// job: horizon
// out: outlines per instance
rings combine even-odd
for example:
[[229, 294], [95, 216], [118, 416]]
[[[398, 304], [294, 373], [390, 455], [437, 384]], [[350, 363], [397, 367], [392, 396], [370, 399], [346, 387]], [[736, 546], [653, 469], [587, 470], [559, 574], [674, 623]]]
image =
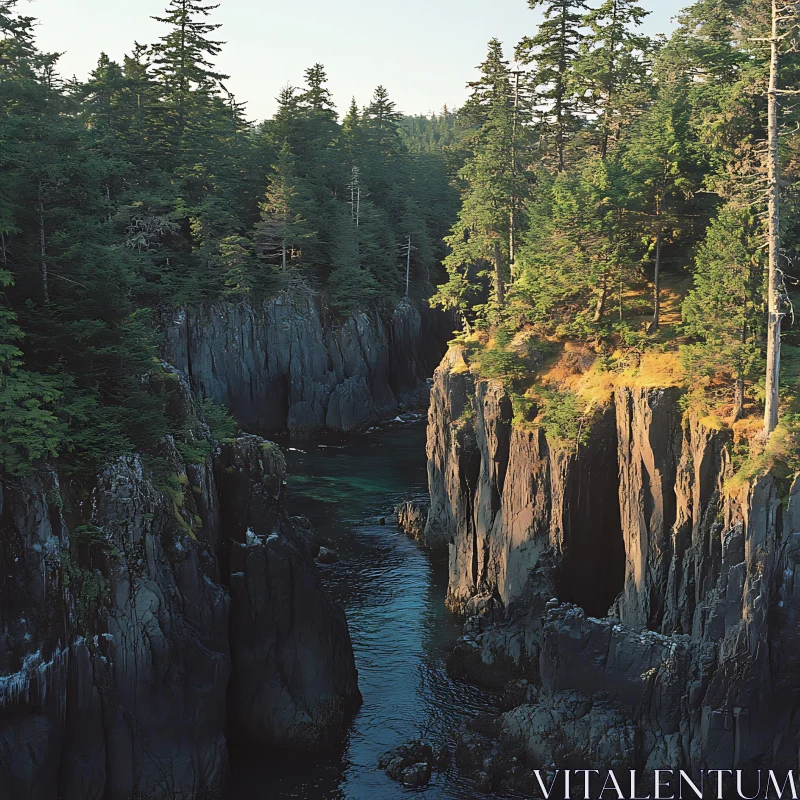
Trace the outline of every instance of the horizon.
[[[466, 85], [485, 56], [487, 42], [494, 36], [503, 42], [506, 58], [512, 58], [514, 45], [525, 35], [531, 34], [542, 15], [528, 9], [526, 0], [500, 0], [488, 8], [477, 0], [462, 1], [454, 15], [451, 0], [409, 0], [401, 15], [392, 13], [396, 8], [361, 0], [342, 0], [335, 9], [319, 0], [299, 0], [290, 7], [269, 8], [252, 0], [223, 0], [208, 21], [222, 24], [217, 37], [226, 44], [215, 63], [222, 72], [231, 76], [225, 86], [244, 104], [248, 118], [258, 121], [274, 115], [278, 92], [288, 84], [302, 87], [304, 70], [316, 63], [324, 64], [337, 111], [343, 116], [353, 96], [361, 108], [368, 103], [377, 84], [385, 86], [398, 109], [407, 116], [426, 115], [461, 106], [468, 96]], [[58, 66], [61, 76], [85, 81], [103, 51], [116, 62], [132, 50], [135, 41], [151, 44], [162, 35], [165, 28], [151, 17], [162, 13], [167, 0], [116, 0], [112, 9], [102, 0], [20, 0], [19, 12], [37, 18], [37, 42], [44, 51], [63, 53]], [[643, 0], [642, 5], [651, 12], [641, 29], [648, 35], [669, 34], [675, 27], [671, 20], [687, 3], [680, 0]], [[330, 35], [346, 19], [346, 35]], [[413, 23], [420, 18], [432, 21], [423, 29]], [[302, 42], [292, 33], [304, 25]], [[410, 57], [420, 68], [406, 69]], [[289, 32], [275, 38], [273, 30]], [[433, 47], [438, 51], [435, 61], [430, 56]]]

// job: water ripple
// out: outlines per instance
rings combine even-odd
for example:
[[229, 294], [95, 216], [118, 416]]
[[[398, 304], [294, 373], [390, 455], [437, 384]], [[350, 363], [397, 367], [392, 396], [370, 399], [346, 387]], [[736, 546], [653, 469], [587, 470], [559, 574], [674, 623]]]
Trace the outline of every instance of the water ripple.
[[[292, 798], [311, 800], [390, 800], [407, 797], [409, 792], [391, 781], [376, 766], [380, 754], [411, 738], [423, 736], [436, 747], [453, 747], [453, 734], [464, 717], [495, 708], [495, 698], [471, 686], [450, 680], [443, 665], [447, 647], [459, 636], [460, 624], [445, 611], [446, 565], [398, 532], [391, 514], [395, 504], [410, 494], [423, 497], [426, 487], [424, 423], [383, 430], [334, 447], [294, 449], [288, 453], [290, 510], [308, 515], [317, 530], [339, 553], [339, 562], [323, 569], [323, 578], [330, 592], [346, 609], [365, 703], [351, 726], [342, 752], [313, 765], [307, 760], [236, 765], [229, 800], [281, 800]], [[451, 771], [435, 776], [429, 788], [415, 793], [429, 800], [467, 800], [476, 796]]]

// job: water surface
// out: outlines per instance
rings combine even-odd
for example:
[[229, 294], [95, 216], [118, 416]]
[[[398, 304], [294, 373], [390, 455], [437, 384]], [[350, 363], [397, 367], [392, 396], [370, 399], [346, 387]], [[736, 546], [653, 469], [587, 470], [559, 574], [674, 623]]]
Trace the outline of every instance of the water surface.
[[[432, 556], [398, 531], [391, 509], [404, 497], [423, 496], [426, 490], [425, 427], [421, 420], [408, 424], [396, 424], [336, 443], [299, 445], [288, 451], [290, 513], [308, 515], [320, 535], [330, 542], [341, 558], [336, 565], [321, 567], [327, 587], [345, 609], [349, 623], [364, 703], [348, 732], [342, 750], [320, 762], [310, 757], [235, 766], [235, 788], [231, 796], [241, 800], [300, 798], [307, 800], [390, 800], [408, 796], [410, 792], [389, 779], [376, 766], [381, 753], [412, 738], [423, 737], [436, 748], [444, 744], [452, 749], [455, 730], [465, 717], [493, 707], [493, 698], [469, 685], [452, 681], [444, 669], [444, 655], [460, 633], [460, 623], [443, 608], [447, 582], [446, 559]], [[451, 771], [434, 777], [429, 788], [412, 793], [427, 798], [472, 798], [476, 795]]]

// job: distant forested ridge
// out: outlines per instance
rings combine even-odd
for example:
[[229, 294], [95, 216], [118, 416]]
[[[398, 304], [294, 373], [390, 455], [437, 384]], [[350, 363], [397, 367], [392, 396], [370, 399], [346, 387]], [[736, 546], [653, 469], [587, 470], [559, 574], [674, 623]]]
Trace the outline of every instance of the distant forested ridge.
[[225, 89], [227, 79], [214, 64], [223, 45], [211, 4], [202, 0], [171, 0], [160, 18], [164, 35], [151, 45], [135, 44], [121, 64], [102, 55], [87, 82], [67, 80], [58, 73], [58, 55], [40, 52], [34, 43], [35, 20], [23, 14], [17, 0], [0, 0], [0, 367], [0, 466], [14, 474], [29, 471], [36, 460], [58, 455], [75, 470], [91, 469], [110, 455], [154, 442], [169, 431], [158, 389], [163, 377], [157, 357], [153, 318], [161, 309], [221, 299], [270, 296], [296, 280], [318, 292], [333, 321], [360, 309], [387, 307], [404, 296], [409, 266], [408, 294], [417, 301], [431, 296], [445, 248], [442, 239], [455, 217], [458, 199], [441, 149], [454, 138], [455, 116], [405, 119], [381, 85], [366, 105], [336, 109], [322, 64], [310, 66], [300, 87], [285, 86], [274, 118], [256, 125], [248, 121], [243, 105]]

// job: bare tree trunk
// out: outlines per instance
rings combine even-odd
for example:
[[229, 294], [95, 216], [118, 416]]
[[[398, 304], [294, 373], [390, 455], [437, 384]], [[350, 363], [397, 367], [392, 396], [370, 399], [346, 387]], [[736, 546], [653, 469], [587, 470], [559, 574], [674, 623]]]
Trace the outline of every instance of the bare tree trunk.
[[40, 264], [44, 301], [49, 303], [48, 270], [46, 260], [46, 241], [44, 221], [44, 201], [43, 184], [41, 178], [38, 179], [38, 219], [39, 235], [40, 257]]
[[778, 15], [777, 0], [772, 0], [772, 16], [770, 74], [768, 97], [768, 181], [769, 189], [768, 218], [769, 222], [768, 239], [769, 260], [768, 273], [768, 311], [766, 393], [764, 424], [764, 434], [767, 438], [778, 424], [781, 318], [780, 299], [780, 277], [778, 263], [780, 248], [780, 210], [779, 206], [780, 180], [779, 147], [779, 127], [777, 103], [778, 55], [779, 40], [778, 35]]
[[656, 243], [654, 273], [654, 313], [652, 321], [647, 331], [653, 333], [657, 331], [660, 323], [660, 270], [661, 262], [662, 236], [662, 231], [660, 222], [657, 233]]
[[287, 247], [285, 242], [283, 242], [281, 250], [282, 254], [282, 268], [285, 272], [287, 268]]
[[496, 288], [496, 298], [499, 306], [504, 305], [504, 285], [502, 271], [503, 262], [502, 261], [502, 253], [499, 239], [496, 239], [494, 245], [495, 276]]
[[604, 314], [608, 291], [609, 270], [608, 269], [603, 273], [602, 280], [601, 293], [598, 299], [593, 320], [596, 323], [600, 322]]
[[733, 421], [735, 422], [742, 417], [744, 409], [744, 398], [745, 382], [743, 372], [739, 369], [737, 376], [735, 391], [734, 406]]
[[516, 226], [516, 174], [517, 170], [516, 161], [516, 141], [518, 122], [519, 92], [519, 82], [520, 72], [516, 71], [512, 73], [515, 77], [514, 98], [514, 108], [511, 145], [511, 159], [512, 191], [509, 210], [509, 253], [510, 283], [513, 284], [515, 279], [515, 256], [516, 244], [515, 240]]

